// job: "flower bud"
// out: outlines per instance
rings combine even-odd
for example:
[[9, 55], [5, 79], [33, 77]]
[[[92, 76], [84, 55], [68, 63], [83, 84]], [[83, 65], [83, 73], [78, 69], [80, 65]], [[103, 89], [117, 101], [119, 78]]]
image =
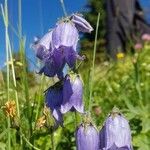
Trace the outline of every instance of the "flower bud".
[[92, 27], [81, 15], [77, 14], [74, 14], [70, 17], [72, 17], [71, 21], [75, 24], [76, 27], [79, 31], [84, 32], [91, 33], [92, 30], [93, 32], [93, 28]]

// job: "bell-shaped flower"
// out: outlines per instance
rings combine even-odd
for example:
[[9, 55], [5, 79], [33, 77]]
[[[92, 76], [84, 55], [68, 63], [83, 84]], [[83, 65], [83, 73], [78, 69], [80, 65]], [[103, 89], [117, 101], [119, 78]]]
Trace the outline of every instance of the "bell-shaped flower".
[[64, 57], [61, 51], [58, 49], [59, 50], [54, 50], [52, 54], [51, 53], [51, 57], [44, 63], [44, 65], [39, 72], [39, 74], [45, 73], [43, 74], [49, 77], [54, 77], [55, 75], [59, 76], [57, 77], [61, 79], [63, 78], [63, 70], [65, 63]]
[[55, 76], [56, 74], [58, 77], [58, 78], [62, 79], [63, 75], [63, 69], [66, 63], [67, 63], [70, 68], [73, 69], [75, 65], [75, 63], [77, 59], [82, 60], [84, 60], [84, 56], [79, 56], [74, 50], [73, 51], [71, 47], [63, 48], [65, 47], [60, 47], [60, 48], [53, 50], [53, 52], [47, 62], [46, 61], [43, 67], [40, 71], [39, 73], [42, 74], [43, 72], [46, 76], [51, 77]]
[[66, 19], [63, 21], [58, 23], [55, 29], [52, 30], [47, 33], [40, 39], [36, 39], [36, 40], [32, 46], [36, 53], [36, 55], [44, 64], [40, 71], [39, 72], [40, 74], [44, 73], [45, 75], [49, 77], [53, 77], [56, 75], [60, 78], [62, 79], [63, 75], [63, 69], [66, 63], [67, 63], [70, 68], [72, 69], [75, 67], [75, 63], [77, 59], [82, 60], [84, 60], [84, 57], [79, 56], [76, 50], [78, 40], [79, 36], [78, 31], [75, 26], [70, 20]]
[[88, 33], [92, 33], [90, 32], [94, 30], [93, 29], [92, 27], [81, 15], [77, 14], [73, 14], [71, 17], [71, 20], [75, 25], [78, 30], [79, 31]]
[[79, 35], [78, 31], [75, 26], [74, 23], [72, 23], [69, 19], [65, 19], [65, 20], [58, 23], [52, 34], [52, 39], [54, 47], [54, 48], [58, 49], [60, 47], [69, 47], [73, 49], [75, 52], [76, 50], [77, 44], [79, 39]]
[[46, 62], [50, 59], [52, 50], [53, 50], [52, 41], [52, 30], [50, 31], [44, 35], [41, 39], [39, 39], [36, 37], [35, 36], [34, 42], [31, 46], [31, 49], [32, 47], [35, 51], [37, 57], [41, 60], [45, 62]]
[[[58, 48], [58, 50], [61, 54], [62, 57], [59, 59], [61, 61], [67, 63], [70, 68], [74, 68], [75, 63], [77, 59], [79, 60], [83, 60], [86, 58], [83, 56], [78, 55], [78, 53], [71, 48], [73, 47], [68, 47], [62, 46]], [[58, 61], [58, 58], [55, 59]]]
[[82, 124], [81, 124], [76, 131], [76, 142], [77, 150], [99, 150], [99, 135], [97, 129], [91, 124], [86, 125]]
[[100, 132], [100, 150], [106, 149], [104, 150], [132, 150], [131, 139], [131, 133], [128, 121], [123, 117], [120, 113], [116, 112], [113, 111], [111, 115], [107, 118], [105, 123], [101, 131]]
[[69, 75], [67, 75], [64, 81], [63, 88], [63, 102], [61, 106], [61, 112], [64, 113], [65, 113], [71, 110], [72, 111], [76, 110], [81, 113], [85, 112], [84, 111], [84, 108], [82, 99], [83, 95], [83, 85], [81, 80], [79, 76], [80, 75], [71, 75], [74, 77], [70, 77]]
[[50, 108], [52, 112], [52, 114], [55, 120], [57, 125], [60, 125], [58, 124], [62, 125], [63, 121], [63, 117], [61, 112], [60, 111], [60, 107], [62, 103], [63, 99], [63, 91], [62, 86], [60, 82], [57, 83], [48, 89], [45, 94], [45, 100], [46, 106]]

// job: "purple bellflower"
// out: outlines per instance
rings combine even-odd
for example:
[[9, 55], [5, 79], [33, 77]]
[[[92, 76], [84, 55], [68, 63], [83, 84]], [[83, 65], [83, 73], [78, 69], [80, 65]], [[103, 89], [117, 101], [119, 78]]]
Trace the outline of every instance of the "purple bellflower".
[[77, 44], [79, 39], [79, 35], [78, 31], [75, 26], [73, 22], [71, 22], [67, 17], [67, 19], [60, 22], [57, 25], [53, 32], [52, 37], [53, 44], [55, 49], [60, 49], [58, 50], [62, 53], [63, 59], [60, 61], [67, 63], [70, 68], [74, 68], [75, 63], [77, 59], [82, 60], [84, 60], [84, 57], [79, 56], [77, 52]]
[[44, 66], [40, 71], [39, 73], [43, 73], [47, 76], [52, 77], [56, 75], [61, 79], [62, 79], [63, 75], [63, 69], [66, 63], [67, 63], [69, 67], [73, 69], [76, 61], [76, 59], [83, 60], [86, 58], [83, 56], [82, 57], [77, 54], [76, 53], [71, 47], [68, 47], [66, 48], [62, 46], [57, 49], [53, 50], [53, 52], [49, 60], [49, 61], [46, 62]]
[[113, 110], [110, 116], [107, 118], [105, 123], [101, 131], [100, 132], [100, 150], [132, 150], [131, 139], [131, 133], [128, 121], [117, 111], [115, 111]]
[[92, 33], [90, 32], [93, 31], [93, 29], [91, 25], [81, 16], [83, 15], [78, 14], [74, 14], [70, 17], [73, 18], [71, 20], [75, 25], [78, 30], [79, 31], [88, 33]]
[[56, 122], [56, 126], [60, 124], [61, 126], [63, 123], [63, 117], [61, 112], [60, 111], [60, 107], [62, 103], [63, 97], [63, 92], [62, 85], [60, 85], [61, 83], [59, 82], [57, 83], [48, 89], [45, 94], [45, 100], [46, 106], [50, 108], [52, 112], [52, 114]]
[[61, 112], [64, 113], [68, 112], [69, 110], [73, 111], [76, 110], [81, 113], [85, 112], [84, 111], [83, 103], [82, 99], [83, 93], [83, 87], [82, 82], [79, 76], [80, 75], [73, 75], [76, 77], [71, 77], [68, 75], [66, 75], [63, 86], [63, 101], [61, 107]]
[[81, 124], [76, 131], [76, 140], [77, 150], [99, 150], [99, 135], [97, 130], [92, 124], [88, 124], [84, 125], [85, 124]]
[[52, 34], [53, 30], [50, 31], [44, 35], [41, 39], [36, 39], [34, 43], [32, 44], [32, 48], [35, 50], [36, 54], [36, 55], [44, 64], [44, 66], [40, 69], [39, 74], [45, 73], [44, 74], [47, 76], [52, 77], [56, 75], [60, 78], [64, 77], [63, 76], [62, 70], [65, 64], [62, 60], [63, 60], [63, 56], [61, 52], [61, 50], [60, 52], [58, 48], [58, 50], [54, 50], [53, 48], [52, 39]]
[[78, 31], [75, 26], [74, 23], [72, 23], [69, 19], [65, 19], [59, 22], [58, 23], [56, 27], [53, 32], [52, 36], [52, 40], [54, 45], [54, 49], [55, 47], [56, 49], [62, 46], [67, 47], [72, 47], [72, 50], [73, 48], [75, 52], [76, 50], [77, 44], [79, 39], [79, 35]]
[[31, 46], [35, 51], [37, 57], [41, 60], [45, 62], [48, 61], [48, 60], [50, 57], [52, 49], [52, 41], [51, 43], [52, 39], [52, 30], [50, 31], [44, 35], [41, 39], [39, 39], [36, 37], [35, 36], [34, 42]]
[[39, 74], [45, 73], [43, 74], [49, 77], [54, 77], [56, 74], [58, 77], [58, 78], [62, 79], [63, 76], [63, 72], [62, 71], [65, 65], [65, 63], [63, 59], [63, 55], [62, 54], [60, 50], [59, 52], [59, 48], [58, 50], [54, 50], [51, 55], [48, 61], [46, 61], [44, 65], [41, 69], [39, 73], [41, 73]]
[[65, 19], [59, 22], [54, 29], [50, 31], [46, 34], [40, 39], [35, 41], [33, 45], [32, 43], [32, 48], [35, 50], [36, 54], [36, 56], [45, 64], [39, 72], [40, 74], [44, 73], [47, 76], [52, 77], [56, 75], [60, 78], [62, 79], [63, 75], [63, 71], [62, 71], [66, 63], [67, 63], [70, 68], [73, 69], [74, 69], [76, 60], [78, 59], [80, 60], [84, 60], [84, 57], [79, 56], [77, 52], [77, 45], [79, 38], [79, 34], [77, 28], [76, 28], [74, 23], [68, 18], [65, 18]]

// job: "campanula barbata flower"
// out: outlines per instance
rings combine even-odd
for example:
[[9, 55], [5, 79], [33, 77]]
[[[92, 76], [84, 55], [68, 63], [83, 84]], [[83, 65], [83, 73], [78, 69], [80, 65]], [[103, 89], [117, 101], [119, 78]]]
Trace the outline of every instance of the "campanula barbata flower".
[[57, 23], [55, 28], [51, 30], [47, 33], [40, 39], [36, 39], [34, 43], [33, 42], [32, 47], [35, 51], [36, 55], [44, 64], [44, 65], [39, 72], [41, 75], [43, 72], [46, 76], [53, 77], [56, 75], [60, 78], [62, 79], [63, 75], [63, 71], [62, 71], [66, 63], [72, 70], [75, 66], [75, 63], [77, 59], [82, 60], [84, 60], [84, 57], [82, 57], [78, 54], [77, 50], [77, 46], [79, 38], [79, 31], [84, 32], [91, 32], [93, 29], [87, 21], [80, 16], [76, 15], [72, 15], [71, 17], [67, 17], [63, 19]]
[[91, 119], [90, 118], [86, 116], [84, 119], [82, 124], [77, 128], [76, 133], [76, 142], [77, 150], [99, 150], [99, 134], [97, 130], [91, 122]]
[[40, 74], [45, 73], [43, 74], [49, 77], [54, 77], [56, 75], [61, 79], [63, 76], [63, 72], [62, 72], [65, 65], [65, 63], [63, 59], [63, 55], [62, 54], [60, 50], [59, 52], [59, 49], [54, 51], [53, 52], [50, 57], [48, 61], [47, 62], [46, 61], [44, 65], [40, 70], [39, 72]]
[[56, 27], [54, 29], [52, 35], [52, 40], [54, 45], [54, 49], [55, 47], [56, 49], [62, 46], [65, 47], [72, 47], [72, 49], [74, 49], [76, 51], [77, 44], [79, 39], [79, 33], [77, 29], [74, 24], [75, 23], [72, 23], [69, 19], [65, 19], [57, 23]]
[[104, 125], [101, 131], [100, 132], [100, 150], [132, 150], [131, 139], [131, 133], [128, 121], [124, 118], [124, 116], [117, 111], [115, 111], [113, 110], [112, 112], [106, 120]]
[[60, 82], [57, 83], [48, 89], [45, 94], [45, 100], [46, 106], [50, 108], [52, 112], [52, 114], [56, 122], [56, 124], [58, 124], [62, 125], [63, 121], [63, 117], [61, 112], [60, 111], [60, 107], [62, 103], [63, 99], [63, 91], [62, 86]]
[[92, 33], [90, 32], [94, 30], [93, 29], [91, 25], [81, 16], [83, 15], [78, 14], [74, 14], [71, 16], [72, 20], [71, 18], [72, 21], [75, 25], [78, 30], [79, 31], [88, 33]]
[[41, 60], [45, 62], [48, 61], [49, 57], [50, 59], [51, 52], [53, 48], [52, 47], [52, 30], [47, 33], [40, 39], [36, 37], [34, 38], [34, 42], [31, 46], [31, 49], [32, 47], [35, 51], [37, 57]]
[[83, 85], [79, 75], [66, 75], [63, 86], [63, 101], [61, 105], [61, 112], [64, 113], [65, 113], [71, 110], [72, 111], [76, 110], [77, 111], [81, 113], [85, 112], [84, 111], [82, 96], [83, 96]]
[[64, 58], [60, 61], [67, 63], [71, 69], [72, 68], [73, 68], [77, 59], [83, 60], [85, 58], [80, 56], [79, 56], [77, 52], [77, 44], [79, 39], [79, 35], [78, 31], [75, 26], [73, 22], [72, 21], [68, 19], [64, 19], [64, 20], [59, 22], [53, 32], [52, 37], [53, 44], [55, 49], [59, 49], [63, 57]]

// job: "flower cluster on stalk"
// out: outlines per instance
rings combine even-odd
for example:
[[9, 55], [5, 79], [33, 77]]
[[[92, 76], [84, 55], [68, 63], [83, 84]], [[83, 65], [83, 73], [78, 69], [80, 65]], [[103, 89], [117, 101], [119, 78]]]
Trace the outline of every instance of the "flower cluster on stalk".
[[[93, 29], [89, 23], [79, 14], [74, 14], [70, 16], [65, 18], [64, 18], [57, 23], [54, 29], [49, 30], [41, 39], [36, 38], [32, 46], [35, 51], [36, 55], [43, 63], [43, 67], [40, 69], [39, 74], [43, 74], [49, 77], [57, 76], [61, 80], [54, 85], [48, 88], [45, 93], [45, 103], [47, 107], [49, 107], [54, 118], [57, 126], [59, 125], [63, 125], [63, 114], [69, 111], [77, 111], [84, 114], [84, 108], [82, 99], [83, 91], [83, 84], [80, 75], [74, 73], [76, 67], [75, 65], [77, 60], [83, 61], [86, 57], [78, 55], [77, 47], [79, 39], [79, 32], [85, 32], [90, 33]], [[71, 69], [65, 74], [64, 75], [63, 70], [67, 67]], [[72, 70], [73, 73], [68, 73]]]
[[[74, 14], [61, 20], [56, 24], [55, 28], [50, 30], [40, 39], [36, 38], [32, 46], [35, 51], [36, 55], [43, 63], [43, 67], [40, 69], [39, 74], [43, 74], [46, 76], [51, 77], [58, 76], [59, 81], [45, 91], [45, 105], [46, 105], [43, 117], [40, 118], [37, 122], [37, 126], [40, 128], [44, 126], [49, 127], [53, 127], [53, 129], [57, 129], [59, 125], [63, 126], [63, 115], [69, 111], [77, 111], [82, 114], [85, 113], [84, 109], [83, 98], [83, 84], [80, 75], [76, 73], [76, 61], [79, 60], [83, 61], [85, 58], [84, 56], [80, 56], [77, 50], [77, 47], [79, 39], [79, 32], [90, 33], [93, 29], [89, 23], [80, 15]], [[95, 127], [91, 120], [90, 115], [85, 115], [83, 123], [79, 125], [76, 131], [76, 145], [78, 150], [132, 150], [130, 128], [127, 120], [119, 113], [114, 109], [110, 115], [106, 120], [104, 126], [100, 132]], [[117, 57], [123, 58], [122, 53]], [[64, 74], [64, 69], [68, 70], [66, 74]], [[51, 114], [52, 118], [47, 115]]]
[[50, 30], [49, 32], [44, 35], [41, 39], [36, 38], [33, 44], [32, 43], [32, 47], [35, 51], [36, 55], [44, 64], [44, 65], [39, 72], [40, 74], [44, 73], [45, 75], [49, 77], [54, 77], [56, 74], [60, 80], [64, 77], [63, 74], [63, 69], [66, 63], [72, 70], [75, 66], [75, 63], [77, 59], [82, 60], [84, 60], [84, 56], [80, 56], [77, 51], [77, 47], [79, 38], [79, 32], [86, 32], [90, 33], [93, 29], [87, 21], [79, 15], [75, 14], [72, 15], [72, 16], [64, 18], [57, 23], [55, 28]]

